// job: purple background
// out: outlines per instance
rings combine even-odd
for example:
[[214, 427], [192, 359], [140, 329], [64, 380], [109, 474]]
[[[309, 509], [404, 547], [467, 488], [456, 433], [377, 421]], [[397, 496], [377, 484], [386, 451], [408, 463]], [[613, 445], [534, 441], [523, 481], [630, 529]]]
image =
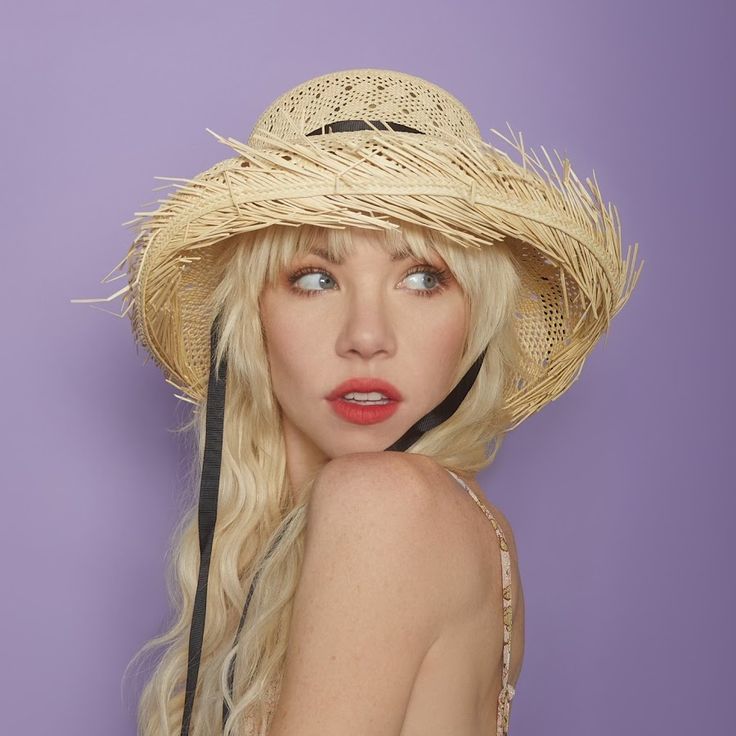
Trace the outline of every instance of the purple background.
[[128, 323], [68, 300], [107, 295], [114, 289], [97, 283], [126, 252], [130, 231], [120, 225], [161, 195], [153, 176], [191, 176], [231, 154], [204, 129], [245, 140], [257, 116], [276, 96], [308, 78], [334, 70], [370, 66], [416, 73], [448, 89], [466, 104], [489, 140], [489, 128], [523, 130], [526, 145], [567, 153], [581, 178], [595, 170], [605, 198], [619, 206], [625, 243], [637, 241], [646, 264], [637, 290], [568, 393], [510, 434], [495, 466], [479, 477], [489, 498], [507, 513], [516, 533], [527, 604], [526, 656], [511, 721], [513, 735], [734, 734], [733, 518], [733, 287], [734, 104], [733, 3], [725, 2], [544, 1], [507, 3], [418, 1], [357, 3], [197, 2], [35, 2], [6, 8], [0, 48], [3, 81], [2, 146], [3, 315], [5, 412], [2, 527], [3, 643], [1, 733], [130, 736], [134, 733], [135, 682], [122, 692], [122, 669], [142, 643], [161, 630], [165, 619], [164, 556], [176, 517], [185, 457], [174, 432], [183, 409], [155, 367], [134, 351]]

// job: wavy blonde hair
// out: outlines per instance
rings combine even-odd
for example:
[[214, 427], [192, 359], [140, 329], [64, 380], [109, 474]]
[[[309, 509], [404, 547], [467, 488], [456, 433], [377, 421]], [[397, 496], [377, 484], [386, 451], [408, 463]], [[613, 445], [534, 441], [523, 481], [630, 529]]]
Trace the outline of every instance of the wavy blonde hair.
[[[218, 515], [209, 575], [207, 613], [197, 692], [190, 727], [191, 736], [222, 735], [222, 703], [225, 696], [230, 710], [224, 735], [266, 734], [270, 718], [269, 693], [278, 692], [287, 647], [292, 601], [300, 574], [305, 516], [314, 476], [296, 494], [289, 488], [279, 407], [273, 394], [258, 301], [265, 284], [275, 282], [283, 268], [317, 244], [339, 259], [352, 248], [351, 229], [279, 225], [232, 236], [218, 245], [221, 280], [211, 299], [212, 314], [222, 313], [217, 360], [227, 355], [228, 367]], [[519, 267], [510, 239], [479, 249], [460, 246], [437, 231], [402, 222], [399, 229], [380, 229], [382, 246], [390, 253], [400, 253], [425, 260], [432, 249], [444, 259], [464, 292], [470, 309], [469, 329], [453, 386], [487, 345], [487, 352], [477, 379], [455, 414], [419, 439], [408, 451], [431, 456], [440, 464], [457, 472], [474, 473], [492, 463], [509, 422], [503, 410], [504, 380], [510, 370], [521, 370], [514, 314], [520, 289]], [[204, 448], [206, 404], [195, 406], [189, 422], [178, 428], [193, 440], [188, 505], [172, 537], [167, 580], [174, 622], [166, 632], [146, 643], [131, 662], [154, 650], [162, 651], [142, 692], [138, 708], [138, 728], [140, 736], [177, 736], [181, 729], [187, 668], [188, 638], [199, 565], [197, 498]], [[257, 570], [258, 578], [241, 635], [234, 645], [243, 607]], [[228, 672], [232, 666], [233, 698], [227, 695]]]

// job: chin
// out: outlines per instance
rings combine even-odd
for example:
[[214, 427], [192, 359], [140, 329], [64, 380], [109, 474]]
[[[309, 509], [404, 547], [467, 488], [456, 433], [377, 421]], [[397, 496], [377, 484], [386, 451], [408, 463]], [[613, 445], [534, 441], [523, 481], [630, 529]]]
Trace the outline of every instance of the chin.
[[379, 452], [385, 450], [392, 442], [381, 443], [374, 441], [367, 441], [342, 442], [338, 443], [334, 446], [326, 449], [325, 453], [329, 460], [352, 454]]
[[398, 412], [387, 422], [368, 425], [361, 425], [341, 422], [332, 415], [325, 417], [318, 424], [314, 424], [314, 416], [301, 423], [301, 437], [326, 458], [324, 462], [350, 454], [382, 452], [392, 445], [430, 409], [428, 408], [420, 414], [413, 412], [411, 416], [398, 417]]
[[382, 452], [386, 450], [401, 438], [405, 433], [420, 417], [412, 418], [410, 425], [403, 423], [399, 426], [395, 426], [391, 429], [382, 426], [380, 432], [375, 429], [372, 432], [366, 428], [357, 428], [352, 437], [346, 432], [324, 448], [325, 454], [332, 458], [354, 453]]

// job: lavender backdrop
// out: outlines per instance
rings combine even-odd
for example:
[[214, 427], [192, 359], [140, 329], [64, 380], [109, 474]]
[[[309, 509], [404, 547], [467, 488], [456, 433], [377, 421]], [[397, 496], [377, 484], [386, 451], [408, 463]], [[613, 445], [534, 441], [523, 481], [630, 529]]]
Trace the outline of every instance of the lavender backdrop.
[[257, 116], [278, 94], [316, 74], [362, 66], [393, 68], [424, 76], [453, 92], [469, 107], [488, 139], [490, 127], [522, 129], [527, 144], [566, 152], [582, 177], [595, 170], [605, 198], [618, 204], [626, 243], [637, 241], [646, 263], [638, 289], [569, 393], [511, 433], [496, 465], [480, 477], [488, 496], [506, 512], [516, 531], [527, 604], [526, 656], [511, 721], [513, 735], [733, 734], [734, 639], [733, 528], [733, 325], [734, 5], [725, 2], [546, 1], [503, 3], [488, 0], [321, 3], [80, 2], [7, 5], [0, 42], [2, 86], [3, 382], [5, 388], [2, 535], [2, 675], [0, 729], [3, 734], [132, 736], [136, 694], [121, 694], [122, 669], [142, 643], [161, 630], [166, 616], [163, 557], [176, 519], [184, 456], [172, 430], [181, 418], [180, 405], [155, 368], [133, 350], [128, 323], [68, 300], [111, 293], [97, 282], [124, 255], [130, 235], [121, 224], [158, 197], [156, 176], [191, 176], [230, 154], [204, 128], [245, 140]]

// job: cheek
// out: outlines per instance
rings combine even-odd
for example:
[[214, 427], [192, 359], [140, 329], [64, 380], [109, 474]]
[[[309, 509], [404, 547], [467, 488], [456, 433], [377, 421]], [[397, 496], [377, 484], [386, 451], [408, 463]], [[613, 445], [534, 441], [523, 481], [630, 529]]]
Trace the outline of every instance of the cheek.
[[291, 386], [303, 385], [305, 376], [315, 372], [314, 363], [320, 353], [319, 342], [321, 331], [309, 323], [309, 315], [294, 300], [282, 299], [277, 295], [265, 295], [261, 301], [261, 318], [274, 387], [277, 394], [286, 390]]
[[458, 365], [463, 353], [467, 331], [468, 315], [464, 300], [460, 295], [458, 300], [448, 301], [439, 304], [431, 312], [417, 313], [409, 323], [405, 325], [404, 337], [410, 350], [405, 352], [406, 357], [404, 363], [416, 396], [423, 396], [429, 406], [434, 406], [441, 397], [452, 387]]
[[462, 355], [465, 339], [465, 331], [462, 319], [449, 321], [441, 326], [437, 332], [435, 354], [443, 357], [438, 361], [441, 368], [442, 381], [447, 389], [455, 374], [457, 367]]
[[444, 308], [434, 313], [430, 319], [425, 318], [414, 322], [414, 330], [419, 325], [426, 325], [417, 336], [423, 346], [422, 352], [429, 357], [433, 355], [435, 361], [439, 360], [441, 366], [451, 374], [455, 364], [462, 354], [467, 330], [467, 313], [464, 301], [457, 301], [451, 304], [445, 304]]

